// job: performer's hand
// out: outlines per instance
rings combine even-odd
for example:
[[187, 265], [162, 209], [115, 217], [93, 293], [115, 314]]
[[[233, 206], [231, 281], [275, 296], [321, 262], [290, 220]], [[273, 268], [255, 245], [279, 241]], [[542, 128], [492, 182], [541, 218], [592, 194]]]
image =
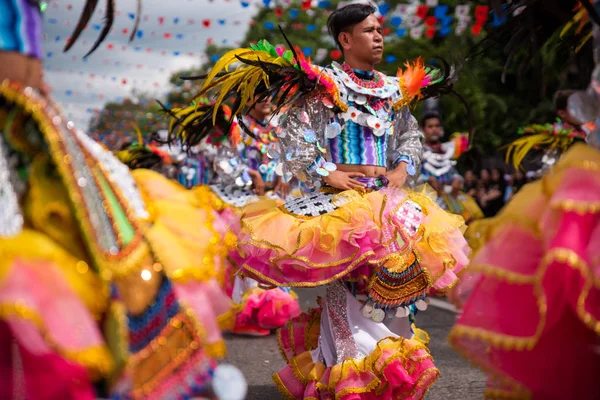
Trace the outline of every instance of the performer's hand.
[[328, 176], [324, 177], [324, 181], [329, 185], [333, 187], [338, 189], [347, 190], [365, 188], [367, 185], [352, 178], [359, 177], [364, 177], [365, 175], [359, 172], [346, 172], [337, 170], [330, 172]]
[[290, 184], [284, 182], [280, 179], [279, 179], [274, 188], [274, 192], [281, 197], [282, 200], [285, 200], [290, 190]]
[[400, 189], [404, 186], [406, 179], [408, 175], [406, 170], [407, 164], [402, 162], [394, 170], [386, 172], [386, 176], [389, 181], [388, 187], [393, 188]]
[[258, 196], [263, 196], [265, 192], [265, 183], [259, 171], [253, 170], [249, 170], [249, 174], [251, 178], [253, 183], [254, 191]]

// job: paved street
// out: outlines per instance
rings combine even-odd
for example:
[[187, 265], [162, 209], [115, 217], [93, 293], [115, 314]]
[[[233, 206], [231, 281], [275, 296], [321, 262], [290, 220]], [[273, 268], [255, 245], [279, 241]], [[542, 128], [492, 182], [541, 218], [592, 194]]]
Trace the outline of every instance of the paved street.
[[[429, 347], [434, 357], [436, 365], [441, 370], [441, 377], [427, 395], [427, 400], [473, 400], [482, 398], [482, 392], [485, 385], [485, 376], [471, 366], [452, 351], [447, 343], [447, 336], [456, 315], [450, 311], [430, 306], [427, 311], [420, 313], [417, 317], [417, 326], [429, 333], [431, 340]], [[263, 338], [253, 338], [229, 336], [227, 340], [229, 354], [227, 361], [242, 369], [250, 386], [247, 400], [275, 400], [282, 399], [272, 382], [270, 375], [284, 366], [276, 342], [275, 335]], [[302, 309], [317, 305], [314, 301], [316, 295], [322, 293], [322, 289], [303, 289], [295, 291], [300, 297]]]

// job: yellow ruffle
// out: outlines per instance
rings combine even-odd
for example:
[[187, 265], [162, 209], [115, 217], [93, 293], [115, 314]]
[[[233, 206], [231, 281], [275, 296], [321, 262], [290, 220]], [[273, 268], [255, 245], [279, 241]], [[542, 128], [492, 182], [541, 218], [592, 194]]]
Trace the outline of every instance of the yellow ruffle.
[[[317, 251], [334, 255], [342, 252], [338, 249], [343, 241], [350, 241], [355, 232], [348, 224], [361, 228], [368, 223], [374, 224], [380, 229], [385, 225], [394, 226], [392, 217], [406, 201], [413, 201], [421, 207], [427, 219], [417, 234], [411, 237], [395, 227], [391, 240], [385, 241], [382, 230], [379, 239], [381, 247], [388, 246], [402, 234], [401, 240], [416, 252], [419, 259], [419, 251], [430, 251], [442, 259], [443, 269], [439, 271], [429, 271], [433, 282], [445, 273], [447, 269], [453, 270], [456, 262], [446, 245], [443, 235], [456, 229], [465, 230], [463, 217], [443, 212], [433, 200], [423, 193], [411, 192], [384, 216], [384, 212], [389, 201], [388, 194], [377, 191], [366, 193], [355, 190], [348, 190], [340, 193], [331, 200], [334, 205], [339, 201], [342, 205], [332, 212], [323, 215], [311, 217], [292, 214], [272, 200], [264, 199], [248, 205], [242, 208], [242, 229], [249, 237], [238, 241], [238, 250], [241, 257], [246, 257], [243, 248], [247, 246], [272, 250], [275, 255], [268, 261], [275, 265], [284, 260], [296, 260], [313, 268], [329, 268], [351, 262], [350, 266], [344, 271], [318, 282], [278, 282], [264, 275], [247, 264], [243, 267], [262, 280], [276, 286], [309, 287], [323, 285], [340, 278], [347, 274], [360, 263], [366, 260], [373, 264], [382, 264], [394, 257], [404, 257], [409, 253], [387, 255], [380, 259], [374, 259], [374, 252], [357, 249], [354, 253], [331, 262], [315, 263], [306, 257], [297, 255], [300, 249], [311, 246]], [[282, 229], [287, 233], [281, 236]]]
[[204, 281], [211, 279], [223, 280], [225, 257], [235, 245], [235, 236], [230, 232], [221, 233], [214, 228], [215, 216], [210, 201], [203, 202], [198, 195], [167, 179], [154, 171], [139, 169], [131, 172], [143, 196], [150, 214], [149, 224], [144, 231], [144, 235], [167, 276], [175, 282], [184, 282], [190, 280]]
[[[43, 234], [25, 228], [18, 236], [0, 239], [0, 291], [4, 280], [14, 266], [15, 259], [28, 260], [30, 267], [47, 268], [49, 263], [59, 270], [68, 285], [96, 320], [100, 320], [108, 305], [109, 291], [107, 286], [91, 269], [85, 261], [75, 258]], [[43, 323], [43, 318], [34, 311], [21, 304], [0, 304], [0, 318], [19, 318], [35, 324], [42, 334], [47, 344], [60, 355], [85, 367], [93, 378], [109, 375], [113, 368], [113, 361], [109, 351], [105, 346], [101, 346], [75, 351], [59, 346]]]
[[[378, 394], [383, 393], [386, 389], [384, 374], [385, 369], [393, 362], [400, 360], [403, 366], [409, 374], [413, 374], [417, 364], [427, 359], [433, 360], [427, 348], [418, 342], [402, 338], [389, 337], [383, 339], [378, 342], [373, 352], [360, 360], [348, 359], [332, 367], [329, 376], [328, 383], [320, 382], [327, 369], [325, 365], [319, 362], [313, 362], [311, 353], [307, 351], [291, 359], [289, 364], [295, 376], [305, 385], [312, 381], [316, 383], [317, 390], [328, 391], [334, 399], [338, 399], [350, 393], [365, 393], [374, 391]], [[348, 388], [336, 392], [336, 387], [339, 382], [368, 372], [374, 379], [364, 387]], [[437, 368], [432, 367], [422, 372], [417, 380], [417, 384], [411, 393], [406, 393], [404, 397], [408, 397], [422, 387], [424, 379], [431, 379], [436, 380], [439, 375]], [[426, 354], [414, 360], [410, 359], [420, 350], [424, 350]], [[272, 377], [276, 383], [278, 382], [283, 386], [277, 373]], [[391, 355], [386, 357], [384, 352]], [[287, 388], [282, 394], [286, 394]]]
[[107, 308], [110, 293], [108, 285], [97, 276], [86, 261], [74, 257], [45, 235], [29, 229], [24, 229], [18, 236], [0, 239], [0, 286], [12, 267], [14, 260], [18, 258], [32, 262], [31, 267], [36, 266], [36, 261], [43, 262], [39, 268], [46, 267], [45, 263], [52, 263], [64, 276], [66, 282], [87, 308], [95, 319], [99, 320]]

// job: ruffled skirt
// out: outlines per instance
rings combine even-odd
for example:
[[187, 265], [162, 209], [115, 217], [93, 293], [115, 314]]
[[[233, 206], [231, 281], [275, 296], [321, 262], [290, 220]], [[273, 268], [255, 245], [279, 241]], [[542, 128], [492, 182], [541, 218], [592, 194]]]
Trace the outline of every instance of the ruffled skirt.
[[428, 389], [433, 385], [439, 374], [427, 349], [423, 343], [413, 339], [408, 318], [394, 318], [383, 323], [377, 323], [363, 316], [360, 302], [338, 281], [327, 286], [326, 298], [320, 309], [315, 309], [303, 314], [278, 331], [278, 340], [281, 352], [288, 365], [272, 377], [276, 385], [285, 399], [361, 399], [419, 399], [424, 397]]
[[282, 327], [291, 319], [300, 315], [301, 311], [296, 295], [291, 291], [282, 288], [270, 289], [263, 289], [259, 287], [258, 282], [250, 278], [236, 276], [234, 280], [232, 299], [237, 309], [235, 332], [244, 329], [268, 330]]
[[[377, 293], [372, 292], [374, 301], [392, 306], [407, 305], [427, 295], [432, 288], [442, 293], [457, 282], [456, 274], [467, 264], [469, 250], [461, 232], [464, 222], [461, 217], [446, 213], [424, 194], [386, 189], [365, 194], [351, 189], [340, 193], [320, 192], [287, 202], [280, 206], [270, 200], [262, 200], [243, 207], [242, 229], [238, 237], [237, 251], [230, 257], [250, 275], [261, 281], [275, 286], [308, 287], [326, 284], [339, 279], [355, 281], [373, 279], [380, 280]], [[381, 271], [380, 277], [374, 277], [373, 270]]]
[[[296, 296], [292, 292], [282, 289], [272, 289], [268, 290], [260, 288], [256, 280], [247, 277], [239, 276], [238, 269], [228, 262], [224, 266], [224, 275], [223, 286], [226, 292], [232, 298], [236, 311], [234, 332], [252, 334], [268, 333], [269, 329], [280, 328], [292, 318], [297, 317], [301, 312]], [[239, 189], [233, 190], [232, 186], [218, 185], [197, 187], [193, 189], [195, 195], [218, 213], [218, 219], [220, 224], [225, 226], [234, 237], [241, 232], [240, 220], [241, 210], [236, 206], [258, 201], [258, 197], [248, 190], [244, 191]], [[283, 202], [276, 200], [279, 205]]]
[[478, 248], [478, 253], [451, 297], [464, 309], [450, 336], [450, 342], [457, 350], [482, 368], [489, 376], [488, 395], [493, 398], [553, 399], [600, 398], [600, 350], [600, 151], [578, 144], [570, 150], [541, 181], [525, 186], [496, 218], [475, 223], [469, 230], [470, 239]]

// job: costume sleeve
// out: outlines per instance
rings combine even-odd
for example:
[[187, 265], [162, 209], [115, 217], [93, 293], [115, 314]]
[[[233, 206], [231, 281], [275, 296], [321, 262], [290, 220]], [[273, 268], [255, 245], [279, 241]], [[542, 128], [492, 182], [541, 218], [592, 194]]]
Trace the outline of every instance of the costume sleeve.
[[311, 186], [320, 180], [322, 176], [327, 174], [325, 169], [326, 165], [325, 134], [325, 129], [333, 114], [321, 101], [313, 97], [306, 96], [290, 107], [280, 119], [280, 131], [278, 135], [280, 150], [281, 171], [285, 180], [295, 177]]
[[418, 171], [421, 163], [423, 151], [423, 141], [424, 135], [420, 130], [416, 120], [409, 111], [408, 107], [404, 107], [396, 113], [394, 123], [394, 133], [391, 138], [389, 147], [390, 151], [390, 155], [389, 159], [392, 169], [397, 167], [400, 162], [406, 162], [413, 165], [415, 170]]

